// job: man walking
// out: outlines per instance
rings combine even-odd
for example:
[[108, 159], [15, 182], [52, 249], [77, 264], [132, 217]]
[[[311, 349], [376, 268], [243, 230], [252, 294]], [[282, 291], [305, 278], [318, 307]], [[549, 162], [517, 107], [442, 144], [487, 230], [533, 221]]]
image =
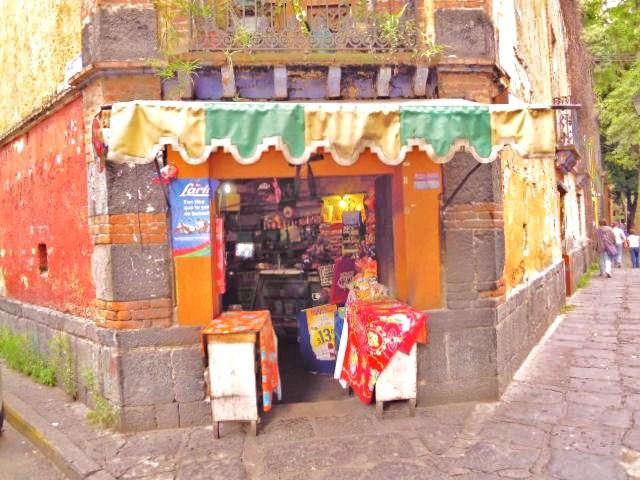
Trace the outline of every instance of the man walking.
[[616, 244], [616, 238], [612, 228], [607, 225], [606, 221], [602, 220], [599, 223], [599, 227], [596, 232], [596, 249], [600, 257], [600, 275], [611, 279], [611, 270], [612, 262], [617, 255]]
[[636, 234], [634, 230], [630, 230], [629, 235], [627, 238], [628, 246], [629, 246], [632, 265], [632, 268], [640, 268], [640, 236]]
[[622, 256], [623, 252], [624, 244], [626, 240], [626, 236], [624, 231], [619, 223], [615, 224], [614, 223], [613, 232], [615, 236], [615, 241], [617, 253], [615, 261], [617, 267], [622, 267]]

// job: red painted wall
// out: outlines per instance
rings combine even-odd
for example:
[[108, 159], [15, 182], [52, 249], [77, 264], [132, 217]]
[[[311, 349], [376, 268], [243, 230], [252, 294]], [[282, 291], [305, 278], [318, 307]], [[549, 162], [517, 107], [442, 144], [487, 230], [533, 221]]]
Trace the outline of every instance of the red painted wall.
[[[92, 244], [88, 228], [87, 186], [83, 131], [82, 99], [78, 98], [50, 117], [33, 127], [29, 132], [0, 148], [0, 293], [19, 300], [78, 314], [88, 313], [87, 308], [92, 306], [96, 293], [91, 278], [91, 262]], [[42, 275], [39, 269], [38, 248], [39, 243], [46, 243], [48, 255], [48, 272]]]

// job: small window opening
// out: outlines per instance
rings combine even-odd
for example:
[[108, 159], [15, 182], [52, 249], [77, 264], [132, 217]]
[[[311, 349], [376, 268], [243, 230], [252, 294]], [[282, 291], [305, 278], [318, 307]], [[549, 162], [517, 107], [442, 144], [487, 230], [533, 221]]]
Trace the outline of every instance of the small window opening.
[[41, 275], [47, 274], [48, 270], [48, 252], [46, 244], [40, 243], [38, 246], [38, 253], [39, 271]]

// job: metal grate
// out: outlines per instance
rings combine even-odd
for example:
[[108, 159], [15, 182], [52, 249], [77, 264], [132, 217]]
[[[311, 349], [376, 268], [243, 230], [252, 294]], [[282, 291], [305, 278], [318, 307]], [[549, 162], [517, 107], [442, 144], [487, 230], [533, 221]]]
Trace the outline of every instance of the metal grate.
[[374, 51], [414, 51], [419, 45], [419, 27], [414, 3], [395, 0], [203, 0], [205, 14], [191, 15], [191, 50], [263, 51], [267, 50]]

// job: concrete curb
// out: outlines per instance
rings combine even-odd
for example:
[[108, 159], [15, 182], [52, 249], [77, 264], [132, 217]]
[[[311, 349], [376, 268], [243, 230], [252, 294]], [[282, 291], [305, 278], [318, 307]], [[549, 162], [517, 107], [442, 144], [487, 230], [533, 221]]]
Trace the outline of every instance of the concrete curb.
[[65, 435], [58, 429], [52, 426], [27, 404], [9, 392], [4, 392], [4, 404], [5, 418], [13, 427], [30, 441], [71, 480], [116, 480], [113, 476], [106, 472]]

